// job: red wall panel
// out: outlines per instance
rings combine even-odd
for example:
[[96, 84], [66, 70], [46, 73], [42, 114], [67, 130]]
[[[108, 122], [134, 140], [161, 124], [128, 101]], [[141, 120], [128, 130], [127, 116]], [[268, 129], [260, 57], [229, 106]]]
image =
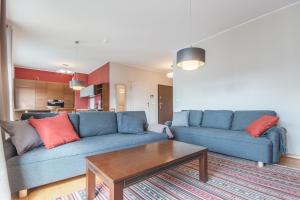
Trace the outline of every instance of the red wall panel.
[[[80, 91], [75, 91], [75, 96], [74, 105], [76, 109], [86, 109], [88, 108], [88, 104], [89, 100], [88, 98], [80, 98]], [[80, 80], [84, 82], [85, 86], [88, 86], [88, 74], [78, 73], [76, 73], [76, 80]]]
[[[88, 77], [88, 84], [91, 85], [105, 83], [109, 83], [109, 62], [101, 66], [94, 71], [89, 74]], [[97, 104], [98, 105], [99, 100], [101, 100], [101, 98], [98, 94], [98, 96], [95, 96], [95, 109]], [[88, 104], [89, 106], [89, 103]]]
[[101, 66], [94, 71], [89, 74], [88, 77], [88, 84], [90, 85], [95, 84], [108, 83], [109, 81], [109, 63], [107, 63], [102, 66]]
[[29, 69], [21, 67], [15, 67], [15, 77], [16, 79], [35, 80], [45, 81], [54, 82], [67, 83], [72, 79], [72, 75], [63, 74], [59, 73], [52, 72], [39, 70]]

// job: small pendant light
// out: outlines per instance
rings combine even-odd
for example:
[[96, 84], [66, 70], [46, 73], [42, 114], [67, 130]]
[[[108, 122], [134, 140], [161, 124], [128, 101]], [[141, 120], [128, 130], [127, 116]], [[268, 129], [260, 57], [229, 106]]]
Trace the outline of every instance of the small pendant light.
[[[71, 81], [69, 81], [69, 87], [74, 90], [76, 91], [80, 91], [81, 89], [85, 88], [84, 83], [83, 81], [76, 79], [76, 72], [75, 72], [73, 77]], [[79, 41], [75, 41], [76, 49], [76, 56], [75, 56], [77, 59], [78, 62], [78, 49]]]
[[81, 89], [85, 88], [83, 81], [79, 80], [76, 80], [76, 73], [74, 73], [74, 75], [71, 81], [69, 81], [69, 87], [74, 90], [76, 91], [80, 91]]
[[166, 73], [166, 77], [170, 79], [174, 78], [173, 77], [173, 71]]
[[166, 77], [170, 79], [173, 79], [173, 65], [171, 65], [172, 71], [169, 71], [167, 74], [166, 72]]
[[[177, 66], [180, 67], [185, 70], [193, 70], [197, 69], [201, 67], [205, 64], [205, 50], [201, 48], [190, 46], [192, 47], [184, 48], [182, 49], [177, 52]], [[193, 43], [191, 42], [192, 22], [192, 0], [190, 0], [189, 14], [190, 22], [190, 28], [189, 32], [190, 42]]]

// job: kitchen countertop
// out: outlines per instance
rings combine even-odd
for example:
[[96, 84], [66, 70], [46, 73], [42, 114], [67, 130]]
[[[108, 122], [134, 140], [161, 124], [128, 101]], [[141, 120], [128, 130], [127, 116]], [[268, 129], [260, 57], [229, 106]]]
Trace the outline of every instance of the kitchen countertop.
[[52, 110], [48, 109], [14, 109], [15, 112], [49, 112]]

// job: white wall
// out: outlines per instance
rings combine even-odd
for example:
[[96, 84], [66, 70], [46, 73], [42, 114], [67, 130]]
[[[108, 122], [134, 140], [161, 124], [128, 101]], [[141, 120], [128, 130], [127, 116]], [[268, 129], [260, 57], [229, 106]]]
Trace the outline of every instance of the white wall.
[[298, 5], [285, 9], [262, 18], [200, 43], [197, 46], [204, 48], [207, 52], [205, 68], [195, 71], [186, 71], [176, 68], [174, 74], [174, 110], [189, 109], [229, 109], [233, 110], [246, 109], [269, 109], [277, 111], [281, 119], [281, 125], [287, 128], [288, 132], [288, 153], [293, 154], [300, 155], [300, 3]]
[[[158, 88], [158, 84], [165, 85], [172, 85], [172, 80], [166, 77], [165, 73], [161, 72], [156, 72], [142, 69], [138, 68], [130, 67], [115, 63], [110, 63], [110, 108], [116, 108], [116, 84], [126, 84], [127, 88], [127, 101], [126, 105], [128, 110], [136, 111], [137, 110], [142, 110], [146, 111], [147, 118], [149, 123], [158, 123]], [[150, 98], [150, 94], [154, 94], [154, 98]], [[147, 105], [149, 101], [149, 106]]]

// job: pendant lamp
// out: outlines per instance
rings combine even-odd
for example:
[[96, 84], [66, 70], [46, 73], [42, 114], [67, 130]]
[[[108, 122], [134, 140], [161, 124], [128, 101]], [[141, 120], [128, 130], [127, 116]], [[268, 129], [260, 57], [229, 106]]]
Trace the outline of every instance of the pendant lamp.
[[[74, 73], [74, 75], [71, 81], [69, 81], [69, 87], [74, 90], [76, 91], [80, 91], [81, 89], [85, 88], [84, 83], [83, 81], [76, 79], [76, 73]], [[76, 49], [76, 56], [74, 57], [77, 57], [77, 62], [78, 60], [78, 49], [79, 41], [75, 41]]]
[[74, 74], [74, 76], [70, 82], [69, 80], [69, 87], [74, 90], [76, 91], [80, 91], [81, 89], [85, 88], [83, 81], [77, 80], [76, 79], [75, 75], [77, 74]]
[[[179, 67], [185, 70], [193, 70], [197, 69], [201, 67], [205, 64], [205, 50], [201, 48], [190, 46], [192, 47], [184, 48], [182, 49], [177, 52], [177, 60], [176, 62], [178, 67]], [[191, 39], [191, 35], [192, 29], [191, 31], [192, 23], [192, 0], [190, 0], [189, 13], [190, 25], [189, 36]], [[191, 44], [191, 40], [190, 38], [190, 42]]]

